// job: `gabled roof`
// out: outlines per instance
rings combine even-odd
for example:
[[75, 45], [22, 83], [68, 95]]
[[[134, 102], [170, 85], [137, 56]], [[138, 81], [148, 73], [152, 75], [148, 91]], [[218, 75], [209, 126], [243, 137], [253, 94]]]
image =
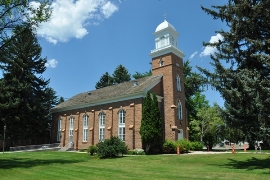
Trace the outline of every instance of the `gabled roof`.
[[141, 97], [145, 97], [145, 96], [147, 92], [161, 81], [162, 75], [159, 75], [155, 76], [150, 76], [139, 79], [126, 82], [106, 87], [99, 89], [86, 92], [76, 95], [62, 103], [52, 108], [52, 112], [58, 112], [75, 109], [93, 106], [103, 104], [122, 101], [124, 100], [133, 99]]

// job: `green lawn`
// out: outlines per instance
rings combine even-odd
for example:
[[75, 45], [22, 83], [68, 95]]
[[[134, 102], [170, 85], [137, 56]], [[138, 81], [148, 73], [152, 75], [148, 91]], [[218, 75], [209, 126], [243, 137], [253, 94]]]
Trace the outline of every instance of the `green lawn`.
[[18, 153], [10, 153], [0, 154], [0, 180], [29, 179], [59, 179], [84, 179], [99, 180], [108, 179], [112, 180], [125, 179], [144, 179], [148, 180], [165, 179], [243, 179], [257, 179], [261, 180], [266, 179], [270, 180], [270, 154], [264, 154], [245, 153], [229, 154], [201, 155], [160, 155], [138, 156], [133, 156], [111, 159], [100, 159], [96, 157], [91, 157], [85, 153], [57, 152], [22, 152]]

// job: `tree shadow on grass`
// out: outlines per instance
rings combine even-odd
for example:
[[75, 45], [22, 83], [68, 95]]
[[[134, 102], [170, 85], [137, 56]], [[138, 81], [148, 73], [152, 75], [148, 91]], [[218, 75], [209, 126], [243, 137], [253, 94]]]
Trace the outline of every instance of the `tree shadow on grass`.
[[230, 168], [239, 169], [245, 169], [249, 171], [251, 170], [262, 169], [269, 170], [269, 172], [264, 172], [264, 174], [270, 174], [270, 170], [269, 166], [270, 162], [270, 157], [269, 157], [265, 159], [259, 159], [255, 157], [253, 157], [249, 159], [244, 161], [229, 158], [228, 160], [231, 162], [223, 165]]
[[39, 159], [21, 158], [13, 158], [9, 159], [4, 159], [0, 160], [0, 169], [4, 169], [21, 168], [30, 168], [36, 166], [46, 166], [52, 164], [69, 164], [83, 162], [85, 161], [81, 160], [74, 160], [56, 159]]

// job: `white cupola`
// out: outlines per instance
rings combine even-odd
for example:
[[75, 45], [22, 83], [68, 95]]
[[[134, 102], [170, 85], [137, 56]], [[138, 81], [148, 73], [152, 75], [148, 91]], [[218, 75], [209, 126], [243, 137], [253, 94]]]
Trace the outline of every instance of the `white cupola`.
[[162, 23], [158, 25], [154, 33], [155, 39], [155, 49], [151, 51], [151, 54], [149, 54], [153, 57], [159, 55], [160, 55], [161, 51], [174, 51], [174, 54], [177, 50], [177, 55], [182, 58], [185, 56], [179, 49], [178, 51], [178, 37], [179, 35], [175, 28], [165, 19]]

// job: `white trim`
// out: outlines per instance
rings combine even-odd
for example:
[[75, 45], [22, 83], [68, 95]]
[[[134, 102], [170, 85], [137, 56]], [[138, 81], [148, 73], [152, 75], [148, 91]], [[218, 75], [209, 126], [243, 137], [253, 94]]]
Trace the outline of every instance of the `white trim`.
[[[105, 116], [106, 116], [104, 112], [101, 112], [99, 115], [99, 142], [102, 141], [104, 141], [105, 137]], [[101, 124], [102, 121], [103, 124]], [[102, 130], [102, 134], [101, 132]]]
[[168, 32], [172, 34], [177, 37], [179, 36], [179, 34], [176, 30], [169, 26], [165, 28], [158, 31], [155, 31], [153, 34], [157, 37], [159, 37], [160, 34], [166, 34], [164, 33], [168, 34], [165, 32]]
[[179, 100], [177, 104], [177, 112], [178, 120], [183, 120], [183, 109], [181, 101]]
[[62, 125], [62, 120], [60, 117], [58, 120], [58, 128], [57, 137], [57, 141], [61, 141], [61, 137]]
[[132, 94], [125, 95], [111, 98], [107, 99], [104, 99], [88, 103], [77, 105], [66, 107], [58, 109], [52, 109], [52, 111], [53, 113], [65, 111], [77, 109], [94, 106], [105, 104], [106, 104], [123, 101], [130, 100], [130, 99], [143, 98], [146, 96], [147, 91], [148, 91], [151, 89], [161, 81], [161, 77], [160, 77], [151, 84], [146, 88], [142, 91]]
[[185, 54], [174, 46], [172, 45], [168, 45], [166, 46], [165, 46], [161, 48], [153, 50], [151, 50], [150, 56], [153, 58], [161, 56], [165, 54], [172, 53], [183, 59], [185, 56]]
[[123, 141], [125, 141], [125, 121], [126, 111], [122, 109], [120, 111], [119, 109], [118, 116], [118, 137]]
[[177, 91], [181, 91], [181, 79], [179, 75], [177, 73], [176, 80]]
[[88, 138], [88, 121], [89, 117], [86, 113], [83, 117], [83, 142], [87, 142]]
[[72, 115], [69, 119], [70, 123], [69, 121], [69, 138], [72, 137], [73, 139], [74, 133], [74, 119], [75, 119]]

